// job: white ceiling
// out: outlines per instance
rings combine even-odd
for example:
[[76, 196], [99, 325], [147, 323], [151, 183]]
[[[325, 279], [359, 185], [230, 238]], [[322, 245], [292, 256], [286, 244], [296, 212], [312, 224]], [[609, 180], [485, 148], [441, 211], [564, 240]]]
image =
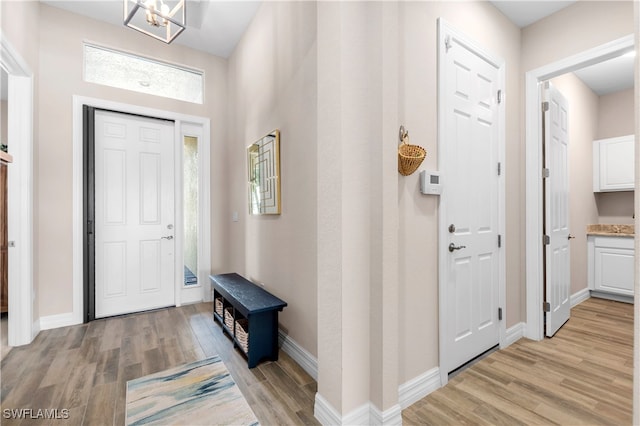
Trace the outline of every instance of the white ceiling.
[[627, 54], [574, 72], [585, 84], [591, 88], [593, 92], [600, 96], [632, 88], [634, 87], [634, 66], [635, 56]]
[[[230, 56], [257, 11], [261, 1], [251, 1], [187, 0], [186, 4], [187, 18], [187, 29], [175, 39], [173, 43], [186, 46], [225, 58]], [[73, 1], [51, 0], [39, 0], [43, 3], [115, 25], [123, 27], [123, 0], [77, 0]]]
[[566, 1], [544, 0], [533, 1], [515, 0], [491, 0], [491, 2], [497, 8], [515, 24], [519, 27], [523, 28], [572, 4], [577, 0]]

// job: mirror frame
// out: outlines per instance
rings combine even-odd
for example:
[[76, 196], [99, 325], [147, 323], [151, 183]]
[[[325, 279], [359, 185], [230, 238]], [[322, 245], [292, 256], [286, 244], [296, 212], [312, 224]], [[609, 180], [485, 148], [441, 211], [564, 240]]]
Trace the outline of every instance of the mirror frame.
[[277, 128], [247, 147], [248, 194], [248, 200], [249, 214], [254, 215], [258, 215], [281, 214], [280, 156], [280, 133]]

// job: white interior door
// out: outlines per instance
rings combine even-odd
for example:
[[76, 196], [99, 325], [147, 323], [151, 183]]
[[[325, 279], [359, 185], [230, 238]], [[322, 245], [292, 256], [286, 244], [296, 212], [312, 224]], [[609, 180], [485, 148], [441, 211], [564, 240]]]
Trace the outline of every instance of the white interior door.
[[448, 373], [499, 343], [500, 336], [499, 313], [499, 276], [500, 272], [499, 239], [499, 153], [500, 126], [505, 126], [500, 120], [498, 93], [502, 86], [500, 67], [489, 61], [471, 46], [452, 35], [445, 39], [445, 53], [439, 57], [445, 67], [441, 75], [441, 92], [443, 121], [442, 136], [439, 148], [441, 152], [444, 189], [441, 206], [446, 225], [440, 243], [445, 245], [439, 253], [446, 258], [440, 288], [445, 298], [441, 298], [440, 317], [444, 324], [444, 355], [439, 367]]
[[550, 337], [570, 318], [570, 247], [569, 218], [569, 171], [568, 156], [569, 152], [568, 121], [568, 102], [560, 92], [550, 84], [546, 83], [544, 93], [545, 104], [543, 116], [544, 130], [544, 155], [545, 167], [549, 172], [544, 184], [545, 200], [545, 267], [546, 335]]
[[96, 318], [151, 309], [173, 305], [175, 301], [174, 264], [174, 123], [166, 121], [104, 111], [95, 111], [95, 260], [95, 302]]

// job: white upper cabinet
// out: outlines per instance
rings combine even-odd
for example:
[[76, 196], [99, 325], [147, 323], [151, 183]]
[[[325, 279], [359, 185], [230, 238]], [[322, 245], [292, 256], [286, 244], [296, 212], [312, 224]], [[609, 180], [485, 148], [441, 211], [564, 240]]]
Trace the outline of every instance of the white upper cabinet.
[[593, 162], [594, 166], [593, 177], [594, 192], [630, 191], [634, 191], [634, 135], [597, 140], [593, 142]]

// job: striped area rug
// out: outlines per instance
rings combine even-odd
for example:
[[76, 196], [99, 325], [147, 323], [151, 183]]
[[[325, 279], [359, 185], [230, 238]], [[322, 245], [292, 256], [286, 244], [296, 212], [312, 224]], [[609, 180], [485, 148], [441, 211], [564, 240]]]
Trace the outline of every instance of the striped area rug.
[[126, 425], [259, 425], [255, 415], [232, 378], [226, 367], [219, 357], [209, 358], [126, 382]]

